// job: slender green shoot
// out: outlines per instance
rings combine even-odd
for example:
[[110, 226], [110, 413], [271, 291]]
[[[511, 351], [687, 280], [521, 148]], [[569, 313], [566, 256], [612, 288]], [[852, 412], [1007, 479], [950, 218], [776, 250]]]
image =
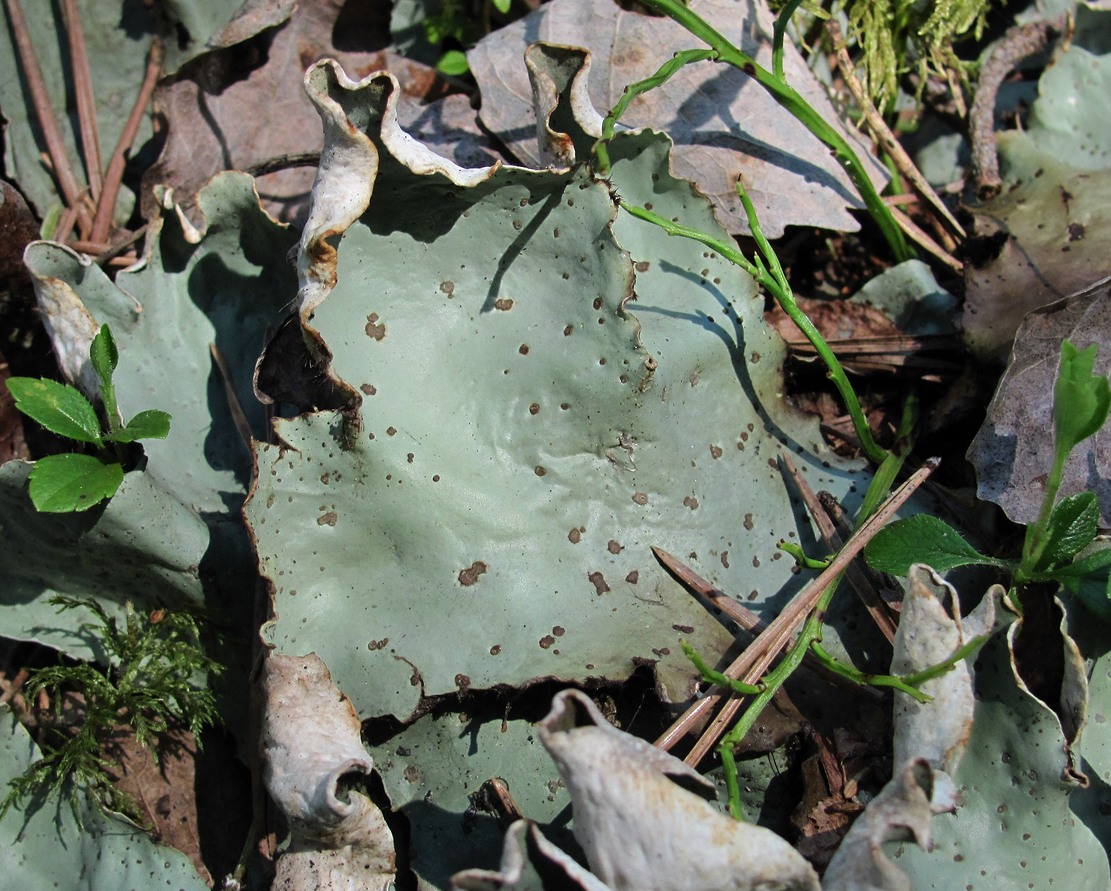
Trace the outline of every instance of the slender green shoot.
[[711, 668], [694, 648], [684, 641], [680, 641], [680, 645], [684, 653], [700, 673], [705, 680], [739, 695], [745, 696], [759, 694], [764, 690], [765, 684], [759, 683], [754, 685], [741, 682]]
[[776, 18], [773, 28], [773, 75], [782, 81], [786, 81], [784, 71], [783, 52], [785, 33], [791, 19], [798, 7], [802, 4], [803, 0], [788, 0]]
[[620, 206], [631, 215], [660, 227], [669, 235], [687, 238], [702, 243], [747, 272], [763, 287], [767, 290], [808, 339], [827, 366], [827, 374], [843, 400], [864, 453], [876, 463], [883, 463], [888, 453], [876, 443], [854, 390], [838, 359], [821, 334], [798, 305], [774, 250], [762, 232], [754, 207], [739, 181], [737, 189], [747, 215], [753, 236], [764, 259], [757, 255], [752, 263], [731, 243], [727, 243], [700, 230], [678, 224], [642, 207], [620, 200]]
[[597, 171], [603, 178], [609, 175], [611, 164], [608, 152], [609, 142], [613, 139], [617, 124], [635, 98], [664, 84], [680, 70], [684, 67], [695, 62], [716, 60], [717, 54], [714, 50], [685, 50], [677, 53], [659, 68], [655, 74], [625, 87], [618, 102], [603, 120], [601, 136], [594, 147]]
[[742, 70], [768, 92], [777, 103], [802, 123], [833, 152], [834, 156], [852, 180], [868, 209], [882, 232], [898, 262], [911, 259], [913, 255], [897, 222], [875, 188], [862, 163], [846, 139], [830, 124], [793, 88], [779, 75], [762, 67], [750, 56], [728, 40], [697, 14], [678, 0], [642, 0], [646, 6], [671, 18], [716, 52], [716, 60], [730, 64]]
[[[881, 675], [862, 672], [854, 666], [837, 659], [828, 653], [821, 645], [820, 640], [813, 640], [810, 645], [811, 652], [830, 670], [858, 684], [882, 687], [889, 687], [900, 691], [922, 703], [930, 702], [933, 698], [918, 689], [904, 678], [891, 675]], [[953, 665], [949, 664], [942, 671], [948, 671]], [[932, 665], [931, 670], [938, 668]]]

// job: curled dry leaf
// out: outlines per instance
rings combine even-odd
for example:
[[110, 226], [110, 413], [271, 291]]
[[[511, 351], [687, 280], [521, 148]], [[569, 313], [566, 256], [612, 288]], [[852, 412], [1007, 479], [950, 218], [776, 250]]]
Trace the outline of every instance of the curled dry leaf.
[[270, 794], [290, 822], [291, 845], [278, 861], [273, 888], [288, 891], [349, 888], [390, 889], [397, 868], [392, 836], [379, 809], [357, 788], [359, 780], [369, 775], [374, 765], [360, 742], [360, 721], [350, 701], [335, 685], [325, 664], [314, 653], [306, 656], [271, 656], [266, 660], [263, 681], [265, 700], [260, 746], [264, 764], [264, 780]]
[[500, 870], [496, 872], [478, 869], [467, 870], [456, 874], [451, 881], [451, 891], [530, 891], [536, 887], [537, 873], [558, 877], [558, 887], [570, 891], [608, 891], [605, 885], [568, 855], [545, 838], [534, 822], [519, 820], [512, 824], [506, 833]]
[[[882, 846], [886, 841], [912, 840], [924, 848], [929, 846], [932, 815], [956, 808], [957, 792], [952, 778], [971, 735], [975, 704], [971, 674], [965, 660], [960, 660], [948, 672], [924, 682], [919, 689], [931, 696], [930, 702], [920, 703], [908, 696], [897, 695], [894, 705], [894, 763], [901, 767], [852, 827], [830, 864], [823, 885], [825, 891], [910, 891], [911, 883], [901, 869], [883, 855]], [[986, 638], [995, 628], [997, 603], [1003, 595], [1002, 586], [992, 586], [972, 613], [962, 620], [958, 592], [924, 564], [911, 567], [892, 659], [892, 674], [905, 675], [922, 671], [949, 659], [955, 651], [977, 637]]]
[[931, 802], [936, 774], [924, 759], [910, 759], [872, 802], [853, 826], [838, 850], [824, 876], [823, 891], [911, 891], [911, 883], [903, 872], [883, 855], [882, 846], [885, 842], [912, 839], [923, 847], [928, 847], [933, 810]]
[[[962, 619], [957, 591], [927, 566], [919, 564], [910, 568], [902, 614], [894, 645], [891, 670], [896, 675], [913, 674], [943, 662], [972, 639], [989, 635], [994, 628], [997, 602], [1004, 594], [1001, 586], [993, 586], [970, 615]], [[893, 706], [894, 738], [894, 764], [904, 764], [916, 758], [924, 759], [930, 766], [952, 776], [967, 744], [973, 720], [974, 702], [971, 674], [965, 660], [959, 660], [950, 671], [922, 683], [921, 690], [932, 698], [930, 702], [920, 703], [908, 696], [897, 696]], [[939, 811], [949, 809], [942, 800], [934, 800]], [[952, 784], [938, 784], [940, 793]]]
[[615, 891], [671, 891], [677, 887], [693, 891], [716, 889], [775, 891], [817, 891], [819, 884], [815, 870], [785, 841], [767, 829], [732, 820], [704, 800], [713, 795], [713, 784], [676, 758], [609, 725], [593, 702], [580, 691], [566, 690], [556, 695], [550, 714], [538, 725], [540, 739], [556, 764], [572, 796], [575, 837], [583, 847], [593, 873]]

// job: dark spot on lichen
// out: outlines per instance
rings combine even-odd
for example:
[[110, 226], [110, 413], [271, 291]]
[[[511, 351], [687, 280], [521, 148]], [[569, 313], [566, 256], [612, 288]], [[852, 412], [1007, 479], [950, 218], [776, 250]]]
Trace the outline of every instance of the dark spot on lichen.
[[317, 522], [318, 526], [323, 526], [325, 525], [333, 527], [337, 525], [338, 519], [337, 513], [333, 511], [330, 511], [318, 517]]
[[653, 654], [658, 658], [664, 656], [670, 655], [670, 648], [664, 647], [659, 649], [655, 648], [652, 649]]
[[449, 280], [440, 283], [439, 287], [441, 291], [449, 296], [453, 294], [455, 287], [454, 283]]
[[563, 330], [564, 336], [570, 336], [574, 330], [572, 325], [567, 325]]
[[534, 473], [539, 477], [542, 477], [546, 475], [546, 469], [542, 466], [537, 465], [534, 469]]
[[646, 272], [650, 267], [650, 263], [647, 261], [638, 261], [635, 265], [635, 270], [641, 273]]
[[637, 492], [632, 495], [632, 500], [639, 505], [643, 505], [647, 504], [648, 500], [648, 494], [641, 492]]
[[489, 649], [490, 654], [495, 656], [500, 654], [503, 648], [499, 645], [494, 645]]
[[565, 411], [570, 409], [570, 404], [565, 402], [564, 402], [560, 404], [560, 409]]
[[386, 429], [387, 436], [392, 436], [396, 435], [397, 431], [396, 427], [391, 426]]
[[488, 565], [482, 561], [475, 561], [471, 566], [460, 571], [458, 575], [458, 581], [462, 586], [467, 587], [475, 585], [481, 575], [488, 571]]
[[367, 323], [365, 327], [365, 331], [366, 335], [379, 342], [384, 339], [386, 332], [386, 327], [384, 323], [379, 323], [379, 317], [377, 313], [372, 313], [367, 318]]
[[414, 453], [407, 453], [407, 463], [408, 463], [412, 464], [414, 461], [414, 457], [415, 459]]
[[530, 349], [527, 344], [520, 344], [518, 351], [521, 355], [527, 355]]
[[468, 692], [471, 684], [471, 679], [467, 675], [460, 673], [455, 675], [454, 681], [461, 694], [464, 694]]
[[753, 516], [751, 512], [744, 514], [743, 526], [746, 530], [751, 531], [754, 527], [754, 523]]
[[1083, 224], [1075, 222], [1070, 222], [1067, 228], [1069, 242], [1074, 241], [1081, 240], [1085, 237], [1086, 231]]
[[599, 296], [594, 299], [592, 303], [593, 309], [597, 310], [601, 309], [603, 303], [603, 299]]
[[709, 448], [711, 456], [714, 460], [721, 458], [723, 453], [723, 449], [719, 446], [711, 444]]
[[546, 635], [539, 640], [539, 646], [543, 649], [547, 649], [551, 647], [555, 642], [555, 638], [550, 635]]
[[500, 298], [494, 301], [494, 308], [501, 311], [510, 311], [514, 305], [514, 300], [510, 298]]
[[728, 551], [723, 551], [720, 556], [720, 560], [724, 568], [728, 569], [730, 565], [728, 558]]
[[581, 539], [581, 532], [579, 528], [572, 528], [568, 534], [568, 539], [571, 543], [576, 544], [580, 543]]
[[612, 554], [617, 554], [621, 552], [624, 548], [615, 540], [610, 540], [607, 544], [607, 550]]
[[683, 503], [686, 506], [691, 510], [695, 510], [699, 507], [699, 503], [697, 499], [693, 496], [688, 496], [684, 498]]
[[403, 774], [404, 778], [411, 784], [416, 785], [420, 784], [422, 775], [418, 766], [414, 764], [410, 764], [405, 767]]
[[587, 577], [594, 587], [598, 596], [611, 591], [610, 587], [606, 582], [601, 572], [595, 571], [588, 573]]
[[562, 637], [566, 633], [565, 629], [561, 626], [557, 625], [552, 628], [552, 634], [556, 637]]
[[433, 474], [432, 481], [435, 482], [439, 482], [441, 478], [439, 474], [435, 474], [434, 476]]
[[529, 412], [532, 416], [538, 414], [540, 410], [540, 406], [536, 403], [532, 403], [529, 407]]
[[376, 387], [368, 383], [365, 383], [360, 386], [360, 390], [366, 395], [370, 396], [374, 396], [376, 393]]
[[374, 641], [370, 641], [367, 646], [369, 651], [375, 651], [383, 649], [389, 643], [389, 637]]
[[629, 572], [625, 578], [626, 582], [630, 584], [637, 584], [639, 577], [639, 572], [636, 570], [632, 570], [634, 571]]
[[690, 634], [694, 632], [694, 627], [688, 625], [672, 624], [672, 629], [684, 634]]

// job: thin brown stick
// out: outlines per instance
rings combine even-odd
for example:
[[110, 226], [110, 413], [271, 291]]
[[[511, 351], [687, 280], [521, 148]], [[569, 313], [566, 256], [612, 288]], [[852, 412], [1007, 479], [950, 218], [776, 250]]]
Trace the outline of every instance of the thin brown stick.
[[226, 397], [231, 411], [233, 422], [240, 437], [250, 454], [252, 451], [252, 433], [249, 422], [235, 391], [233, 378], [226, 360], [221, 351], [215, 343], [210, 343], [210, 352], [223, 381]]
[[[894, 644], [896, 625], [885, 603], [863, 569], [855, 562], [848, 566], [846, 576], [878, 628], [888, 641]], [[794, 481], [823, 539], [830, 548], [836, 551], [842, 547], [842, 538], [832, 519], [827, 513], [817, 495], [789, 457], [785, 454], [779, 457]]]
[[161, 71], [164, 54], [163, 42], [156, 36], [152, 41], [145, 74], [138, 96], [114, 150], [105, 174], [103, 187], [89, 241], [104, 242], [108, 239], [116, 202], [126, 163], [126, 154], [134, 141]]
[[53, 240], [63, 243], [67, 242], [72, 232], [78, 216], [78, 209], [74, 206], [68, 206], [61, 213], [51, 235]]
[[91, 223], [81, 201], [81, 189], [70, 165], [63, 138], [55, 116], [48, 92], [19, 0], [5, 0], [12, 25], [13, 39], [17, 48], [35, 113], [42, 131], [56, 181], [66, 205], [75, 209], [83, 231], [87, 232]]
[[972, 171], [978, 198], [987, 200], [997, 195], [1002, 189], [996, 146], [995, 125], [995, 107], [999, 88], [1020, 61], [1046, 48], [1051, 32], [1064, 30], [1069, 22], [1066, 14], [1054, 18], [1015, 26], [1007, 30], [1001, 38], [991, 45], [985, 54], [968, 120], [969, 134], [972, 147]]
[[[937, 466], [939, 460], [930, 458], [892, 493], [856, 531], [823, 572], [806, 585], [743, 653], [722, 673], [736, 680], [758, 660], [768, 665], [787, 643], [793, 631], [816, 604], [828, 585], [833, 583], [879, 530], [925, 481]], [[660, 736], [655, 745], [665, 749], [670, 748], [720, 700], [720, 694], [711, 694], [695, 703]], [[707, 733], [697, 744], [708, 752], [707, 744]], [[751, 673], [746, 682], [753, 682]], [[722, 722], [714, 722], [714, 728]]]
[[963, 238], [966, 232], [919, 170], [866, 94], [856, 75], [854, 66], [845, 47], [839, 27], [835, 20], [829, 19], [826, 25], [834, 45], [839, 69], [862, 114], [869, 129], [899, 170], [951, 229], [954, 233]]
[[[653, 546], [651, 549], [664, 568], [691, 592], [706, 599], [713, 607], [719, 609], [745, 631], [756, 637], [768, 627], [756, 614], [713, 585], [677, 558], [660, 548]], [[879, 698], [880, 694], [868, 688], [864, 688], [843, 676], [830, 671], [812, 654], [808, 653], [804, 658], [804, 665], [831, 683], [856, 691], [865, 690]]]
[[958, 260], [909, 217], [898, 209], [889, 205], [890, 212], [906, 235], [921, 247], [958, 274], [963, 274], [963, 263]]
[[63, 13], [70, 53], [74, 82], [74, 90], [87, 179], [91, 196], [94, 201], [98, 199], [102, 190], [101, 160], [95, 101], [80, 13], [76, 0], [63, 0]]

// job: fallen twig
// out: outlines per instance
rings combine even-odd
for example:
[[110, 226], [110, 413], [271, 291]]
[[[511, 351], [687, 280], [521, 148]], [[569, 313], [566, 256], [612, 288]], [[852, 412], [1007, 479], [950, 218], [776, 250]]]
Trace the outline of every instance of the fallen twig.
[[1001, 84], [1020, 61], [1043, 50], [1047, 45], [1051, 32], [1058, 32], [1067, 28], [1068, 18], [1066, 14], [1054, 18], [1012, 27], [998, 40], [990, 46], [980, 70], [978, 82], [969, 117], [969, 132], [972, 148], [972, 169], [978, 198], [985, 201], [998, 194], [1002, 187], [997, 156], [994, 115], [997, 95]]

